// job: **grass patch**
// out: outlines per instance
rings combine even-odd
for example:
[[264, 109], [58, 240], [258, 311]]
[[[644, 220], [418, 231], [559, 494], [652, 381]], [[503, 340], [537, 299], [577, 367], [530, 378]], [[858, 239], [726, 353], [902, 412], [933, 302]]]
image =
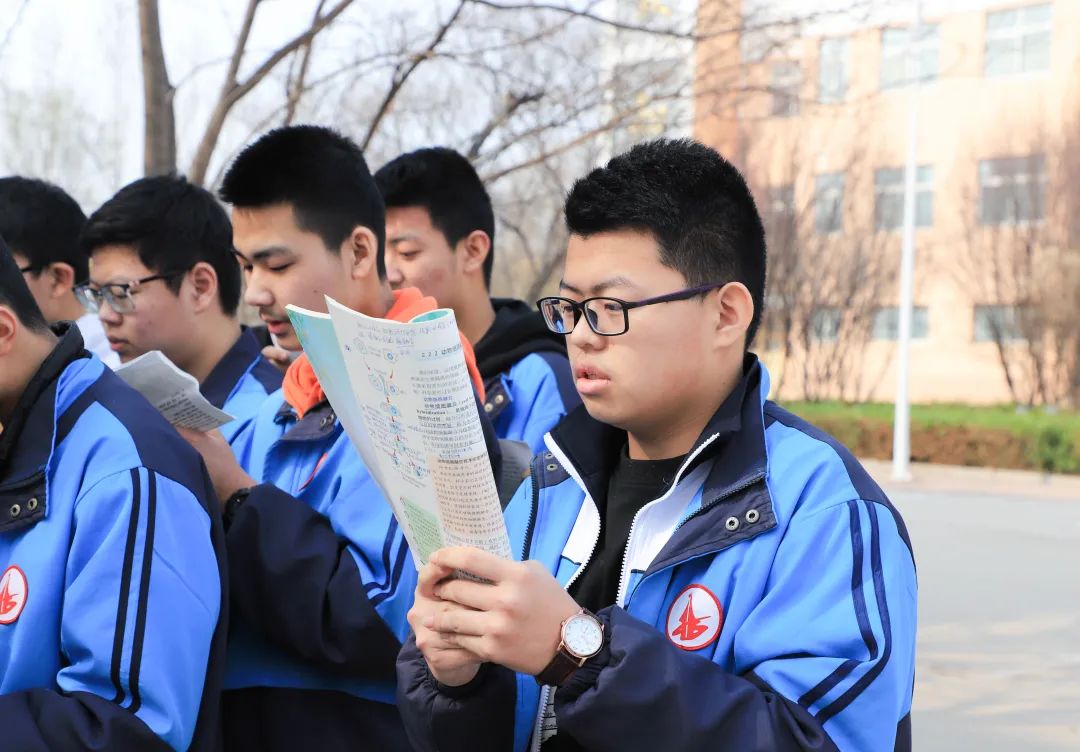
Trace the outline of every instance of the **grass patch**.
[[[912, 405], [911, 417], [912, 437], [912, 458], [919, 461], [977, 466], [1000, 467], [1080, 474], [1080, 412], [1048, 412], [1041, 409], [1019, 410], [1012, 406], [974, 406], [946, 404]], [[784, 407], [827, 430], [859, 455], [884, 459], [891, 456], [891, 436], [894, 407], [888, 403], [793, 402], [783, 403]]]

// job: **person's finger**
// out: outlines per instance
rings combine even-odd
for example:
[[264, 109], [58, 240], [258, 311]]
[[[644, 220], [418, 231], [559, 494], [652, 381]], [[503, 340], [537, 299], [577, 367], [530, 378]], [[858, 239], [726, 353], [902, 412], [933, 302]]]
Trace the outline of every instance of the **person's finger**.
[[464, 546], [442, 548], [432, 554], [429, 561], [451, 570], [459, 570], [494, 583], [498, 583], [511, 573], [518, 564], [473, 547]]
[[495, 586], [488, 583], [482, 583], [462, 578], [452, 578], [436, 583], [433, 592], [436, 598], [455, 602], [464, 606], [481, 611], [492, 611], [500, 605], [500, 599], [505, 597], [505, 593]]

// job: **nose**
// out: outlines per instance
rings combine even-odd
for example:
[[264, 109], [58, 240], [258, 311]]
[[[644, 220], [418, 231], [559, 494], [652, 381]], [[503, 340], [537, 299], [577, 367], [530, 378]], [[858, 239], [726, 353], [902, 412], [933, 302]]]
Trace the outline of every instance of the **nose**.
[[386, 268], [387, 280], [393, 288], [400, 287], [404, 282], [404, 276], [397, 264], [392, 261], [391, 254], [386, 254]]
[[115, 311], [111, 304], [101, 299], [98, 309], [98, 315], [99, 319], [103, 324], [111, 326], [117, 326], [122, 322], [123, 315]]
[[262, 276], [254, 272], [247, 276], [244, 297], [244, 302], [248, 305], [257, 308], [264, 308], [271, 307], [274, 302], [274, 297], [271, 291], [263, 282]]
[[608, 338], [600, 335], [593, 331], [586, 319], [586, 315], [584, 311], [577, 321], [573, 329], [567, 336], [567, 344], [580, 350], [593, 350], [602, 349], [606, 344]]

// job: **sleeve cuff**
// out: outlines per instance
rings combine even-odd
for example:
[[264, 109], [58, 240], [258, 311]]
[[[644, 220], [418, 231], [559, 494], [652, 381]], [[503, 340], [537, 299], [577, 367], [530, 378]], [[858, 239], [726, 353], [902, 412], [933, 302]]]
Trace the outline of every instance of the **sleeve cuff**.
[[462, 699], [479, 692], [487, 682], [492, 669], [491, 663], [482, 663], [475, 677], [465, 684], [456, 686], [443, 684], [436, 679], [424, 662], [429, 680], [439, 693], [452, 699]]
[[557, 689], [556, 695], [558, 702], [572, 702], [582, 695], [587, 690], [596, 686], [600, 673], [611, 663], [611, 637], [612, 625], [610, 617], [611, 607], [598, 612], [596, 616], [604, 627], [604, 634], [603, 641], [600, 651], [573, 673], [569, 681]]

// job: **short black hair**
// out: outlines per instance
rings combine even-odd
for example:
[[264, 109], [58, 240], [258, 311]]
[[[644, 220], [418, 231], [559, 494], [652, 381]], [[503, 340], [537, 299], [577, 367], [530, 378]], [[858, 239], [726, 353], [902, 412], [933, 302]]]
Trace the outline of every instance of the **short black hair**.
[[376, 171], [375, 178], [387, 207], [422, 207], [430, 215], [432, 224], [444, 235], [451, 248], [472, 232], [478, 230], [485, 232], [493, 244], [483, 266], [484, 284], [490, 286], [494, 257], [495, 220], [491, 200], [473, 166], [463, 155], [449, 148], [434, 147], [417, 150], [399, 156]]
[[[87, 221], [82, 237], [82, 247], [91, 256], [95, 250], [111, 245], [133, 246], [142, 264], [158, 273], [184, 272], [200, 262], [208, 263], [217, 273], [219, 300], [224, 314], [235, 315], [241, 294], [241, 272], [234, 253], [231, 223], [225, 210], [210, 192], [178, 175], [162, 175], [138, 179], [124, 187], [94, 212]], [[182, 278], [176, 277], [165, 281], [175, 293], [180, 289]]]
[[18, 176], [0, 178], [0, 233], [7, 241], [11, 250], [25, 256], [36, 275], [51, 263], [65, 263], [73, 267], [76, 284], [85, 281], [89, 274], [87, 258], [80, 249], [79, 240], [86, 218], [78, 203], [60, 187], [42, 180]]
[[383, 201], [360, 148], [349, 138], [329, 128], [310, 125], [297, 125], [271, 130], [241, 152], [230, 166], [223, 179], [220, 195], [224, 201], [238, 208], [259, 208], [280, 204], [291, 204], [298, 227], [320, 236], [328, 250], [336, 254], [357, 225], [367, 227], [377, 238], [377, 271], [380, 279], [385, 279], [385, 211]]
[[585, 237], [598, 233], [628, 229], [650, 233], [659, 244], [661, 263], [682, 273], [690, 286], [736, 281], [744, 284], [751, 294], [755, 311], [747, 333], [747, 348], [756, 333], [763, 312], [766, 271], [766, 246], [764, 226], [748, 186], [741, 173], [715, 150], [689, 139], [658, 139], [635, 146], [577, 181], [569, 193], [564, 211], [570, 233]]
[[21, 323], [29, 330], [42, 333], [49, 331], [49, 327], [6, 243], [0, 236], [0, 304], [11, 308]]

